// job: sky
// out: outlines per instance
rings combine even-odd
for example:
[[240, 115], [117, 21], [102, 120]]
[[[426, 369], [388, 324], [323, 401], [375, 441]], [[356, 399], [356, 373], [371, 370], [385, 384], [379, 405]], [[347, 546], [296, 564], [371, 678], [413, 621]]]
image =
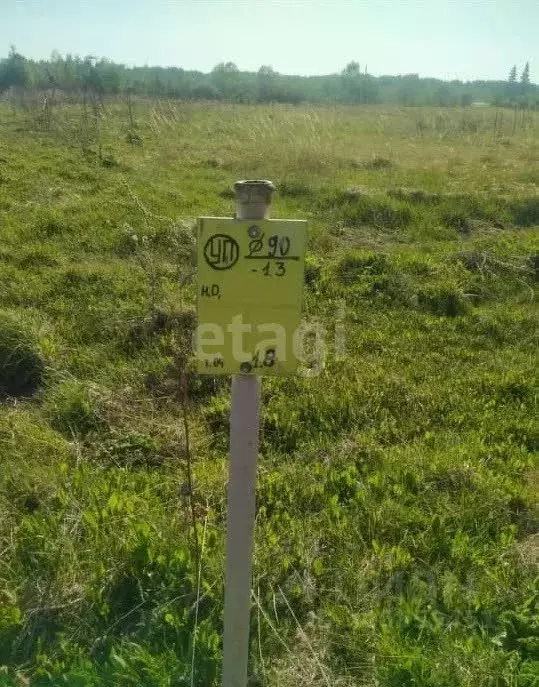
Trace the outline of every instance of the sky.
[[256, 71], [261, 64], [270, 65], [278, 72], [304, 75], [337, 73], [352, 59], [374, 75], [411, 73], [451, 80], [506, 79], [511, 65], [516, 64], [520, 73], [526, 61], [530, 61], [532, 81], [539, 82], [539, 0], [0, 0], [0, 56], [6, 56], [12, 44], [21, 54], [34, 59], [48, 58], [54, 49], [61, 54], [92, 55], [128, 65], [162, 65], [209, 71], [219, 62], [233, 61], [242, 70]]

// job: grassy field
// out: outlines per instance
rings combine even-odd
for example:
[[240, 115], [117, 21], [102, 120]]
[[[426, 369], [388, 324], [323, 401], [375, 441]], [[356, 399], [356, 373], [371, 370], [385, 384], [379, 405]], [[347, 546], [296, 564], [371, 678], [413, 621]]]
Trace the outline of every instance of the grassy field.
[[[0, 105], [0, 685], [212, 686], [220, 682], [229, 381], [192, 375], [185, 352], [194, 320], [194, 217], [232, 214], [231, 183], [240, 178], [270, 178], [279, 188], [271, 215], [310, 220], [304, 316], [327, 327], [327, 356], [320, 374], [264, 381], [263, 441], [260, 454], [252, 619], [251, 686], [532, 687], [539, 685], [539, 624], [537, 618], [537, 407], [537, 277], [539, 268], [538, 115], [489, 110], [272, 107], [136, 102], [131, 123], [125, 105], [110, 102], [97, 118], [72, 105], [47, 114]], [[333, 355], [333, 332], [344, 305], [346, 356]], [[191, 521], [194, 513], [201, 554], [197, 556]], [[192, 449], [186, 448], [185, 419]]]

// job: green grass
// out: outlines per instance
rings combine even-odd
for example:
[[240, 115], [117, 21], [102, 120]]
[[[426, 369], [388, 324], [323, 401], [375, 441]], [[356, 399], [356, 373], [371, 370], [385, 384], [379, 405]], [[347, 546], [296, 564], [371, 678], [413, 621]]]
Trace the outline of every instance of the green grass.
[[[35, 113], [0, 104], [0, 465], [0, 685], [218, 685], [220, 676], [229, 381], [190, 374], [188, 388], [198, 538], [203, 544], [194, 677], [191, 673], [198, 572], [191, 528], [181, 382], [185, 347], [193, 327], [194, 217], [232, 214], [231, 183], [240, 178], [270, 178], [279, 186], [272, 216], [310, 220], [304, 315], [326, 326], [328, 353], [320, 375], [265, 380], [253, 589], [251, 666], [252, 686], [536, 687], [539, 673], [539, 627], [537, 621], [537, 385], [538, 127], [532, 113], [514, 132], [494, 130], [495, 111], [206, 105], [140, 101], [135, 108], [137, 140], [132, 146], [126, 107], [112, 101], [97, 124], [73, 106], [58, 107], [49, 130]], [[347, 354], [335, 356], [333, 334], [343, 304]]]

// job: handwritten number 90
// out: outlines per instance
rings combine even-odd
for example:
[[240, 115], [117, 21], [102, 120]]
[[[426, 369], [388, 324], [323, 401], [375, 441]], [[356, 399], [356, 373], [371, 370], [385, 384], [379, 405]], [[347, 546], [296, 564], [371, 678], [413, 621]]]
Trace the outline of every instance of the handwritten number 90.
[[274, 257], [278, 254], [283, 257], [287, 255], [290, 249], [290, 239], [286, 236], [280, 237], [277, 235], [272, 235], [268, 240], [268, 257]]

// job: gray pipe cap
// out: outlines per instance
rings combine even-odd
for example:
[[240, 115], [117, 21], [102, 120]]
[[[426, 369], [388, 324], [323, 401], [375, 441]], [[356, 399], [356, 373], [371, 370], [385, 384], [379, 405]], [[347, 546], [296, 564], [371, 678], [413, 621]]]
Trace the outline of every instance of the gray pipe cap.
[[262, 219], [268, 216], [269, 211], [269, 207], [275, 188], [274, 184], [268, 180], [239, 180], [234, 185], [234, 190], [236, 195], [237, 215], [239, 219]]

